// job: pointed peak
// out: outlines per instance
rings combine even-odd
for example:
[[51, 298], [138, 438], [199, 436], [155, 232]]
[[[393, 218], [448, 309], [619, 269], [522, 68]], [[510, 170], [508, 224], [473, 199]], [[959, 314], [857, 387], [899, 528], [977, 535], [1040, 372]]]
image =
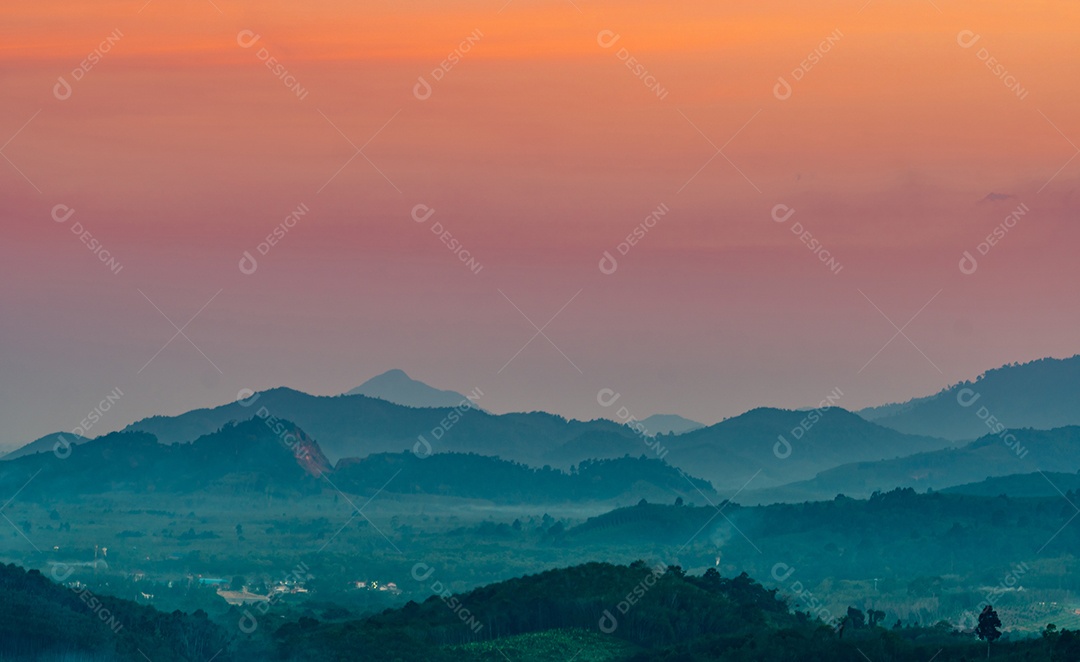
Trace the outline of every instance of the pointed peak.
[[395, 368], [386, 371], [368, 381], [384, 378], [403, 379], [411, 381], [415, 381], [402, 369]]
[[466, 396], [455, 391], [438, 389], [411, 377], [401, 369], [391, 369], [367, 380], [358, 387], [346, 392], [345, 395], [362, 395], [382, 399], [397, 404], [412, 407], [456, 407], [469, 400]]

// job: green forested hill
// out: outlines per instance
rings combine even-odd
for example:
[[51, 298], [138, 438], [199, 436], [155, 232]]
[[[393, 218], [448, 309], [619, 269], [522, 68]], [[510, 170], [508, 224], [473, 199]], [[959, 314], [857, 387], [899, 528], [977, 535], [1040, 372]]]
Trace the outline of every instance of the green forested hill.
[[209, 620], [206, 613], [200, 612], [190, 615], [177, 612], [167, 614], [133, 602], [87, 592], [86, 588], [61, 586], [35, 570], [26, 571], [14, 565], [0, 566], [0, 660], [133, 660], [146, 658], [159, 662], [206, 660], [217, 654], [218, 661], [234, 659], [225, 630]]

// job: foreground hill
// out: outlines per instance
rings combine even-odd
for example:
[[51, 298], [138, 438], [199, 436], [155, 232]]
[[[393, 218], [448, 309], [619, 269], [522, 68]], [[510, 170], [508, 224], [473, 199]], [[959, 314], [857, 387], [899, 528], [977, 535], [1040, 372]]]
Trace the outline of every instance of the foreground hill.
[[[722, 661], [792, 660], [858, 662], [869, 660], [923, 660], [954, 661], [984, 659], [987, 647], [970, 635], [952, 631], [950, 627], [890, 629], [850, 621], [842, 634], [804, 612], [791, 613], [775, 589], [769, 591], [743, 573], [728, 579], [712, 568], [695, 577], [678, 567], [636, 562], [626, 565], [593, 563], [524, 576], [463, 593], [438, 595], [362, 620], [325, 624], [309, 618], [282, 626], [275, 635], [281, 656], [297, 660], [353, 660], [361, 649], [371, 659], [453, 661], [533, 660]], [[994, 647], [994, 660], [1063, 659], [1080, 651], [1080, 638], [1067, 630], [1040, 641], [998, 642]]]
[[[956, 440], [968, 440], [977, 438], [987, 433], [987, 419], [992, 416], [1006, 427], [1048, 429], [1071, 425], [1080, 425], [1080, 354], [1066, 359], [1046, 358], [1023, 364], [1014, 364], [987, 371], [973, 382], [965, 381], [947, 388], [932, 396], [914, 399], [905, 403], [887, 405], [861, 410], [860, 415], [881, 425], [912, 434], [930, 434]], [[963, 407], [960, 400], [967, 402], [977, 395], [979, 399]]]
[[173, 662], [215, 659], [223, 661], [237, 659], [229, 648], [230, 641], [223, 628], [209, 621], [206, 613], [200, 611], [191, 616], [180, 612], [164, 614], [151, 607], [104, 595], [97, 595], [78, 585], [61, 586], [35, 570], [26, 571], [13, 565], [0, 566], [0, 660], [95, 661], [152, 659], [156, 662]]
[[747, 494], [743, 500], [748, 503], [829, 499], [838, 494], [854, 497], [866, 497], [874, 492], [900, 487], [937, 490], [958, 485], [981, 481], [986, 478], [1040, 470], [1074, 472], [1080, 470], [1080, 426], [1070, 426], [1051, 430], [1005, 430], [997, 434], [987, 435], [962, 447], [918, 454], [890, 460], [846, 464], [823, 472], [812, 479]]
[[[590, 563], [517, 578], [458, 594], [445, 593], [430, 574], [420, 574], [420, 582], [431, 582], [436, 595], [361, 619], [325, 622], [307, 615], [286, 619], [278, 614], [270, 628], [240, 629], [235, 623], [251, 611], [229, 610], [218, 626], [204, 612], [168, 614], [121, 599], [89, 593], [81, 585], [61, 586], [36, 572], [0, 565], [0, 658], [8, 660], [59, 660], [194, 662], [241, 659], [271, 659], [300, 661], [395, 660], [465, 661], [518, 660], [702, 661], [747, 662], [754, 660], [938, 660], [951, 662], [982, 659], [987, 648], [971, 636], [941, 626], [886, 629], [864, 624], [862, 611], [854, 610], [841, 633], [805, 612], [791, 612], [785, 599], [742, 574], [728, 579], [712, 568], [696, 577], [678, 567], [640, 561], [625, 565]], [[1010, 661], [1039, 659], [1074, 660], [1080, 653], [1080, 637], [1069, 630], [1050, 632], [1040, 639], [996, 642], [992, 659]]]

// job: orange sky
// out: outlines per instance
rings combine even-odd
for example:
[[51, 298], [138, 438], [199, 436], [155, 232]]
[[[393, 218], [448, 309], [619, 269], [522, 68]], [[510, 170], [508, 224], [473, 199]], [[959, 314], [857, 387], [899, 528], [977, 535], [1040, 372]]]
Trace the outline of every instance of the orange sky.
[[[839, 384], [858, 406], [925, 393], [1003, 362], [1075, 353], [1073, 290], [1077, 174], [1080, 60], [1074, 41], [1080, 5], [1063, 2], [765, 2], [743, 7], [711, 2], [590, 2], [583, 0], [299, 4], [187, 0], [76, 2], [11, 2], [0, 11], [0, 135], [2, 148], [3, 284], [5, 372], [20, 384], [0, 387], [17, 438], [66, 426], [58, 412], [82, 409], [95, 391], [136, 383], [116, 420], [229, 399], [237, 388], [290, 384], [318, 392], [344, 390], [383, 369], [400, 366], [443, 387], [491, 392], [491, 410], [545, 408], [574, 416], [594, 416], [595, 379], [634, 387], [643, 410], [681, 413], [710, 422], [757, 404], [802, 406]], [[531, 347], [518, 373], [495, 372], [533, 330], [498, 293], [516, 292], [543, 322], [579, 288], [586, 292], [561, 318], [565, 341], [589, 368], [586, 379], [550, 348]], [[138, 292], [155, 293], [188, 317], [221, 288], [221, 310], [208, 307], [203, 339], [231, 366], [210, 369], [190, 346], [171, 345], [151, 371], [135, 372], [169, 335], [170, 327]], [[902, 338], [882, 356], [878, 372], [856, 372], [893, 331], [859, 292], [876, 297], [903, 322], [940, 288], [921, 335], [940, 364], [931, 368]], [[249, 278], [237, 272], [236, 262], [302, 201], [313, 210]], [[77, 219], [126, 264], [122, 274], [109, 274], [72, 232], [48, 218], [57, 203], [76, 208]], [[971, 251], [1022, 201], [1033, 211], [968, 277], [956, 271], [961, 252]], [[662, 202], [672, 211], [607, 277], [597, 272], [597, 262]], [[438, 220], [486, 266], [475, 276], [425, 227], [408, 216], [417, 203], [435, 207]], [[796, 220], [846, 265], [838, 276], [828, 272], [792, 231], [769, 217], [777, 203], [796, 208]], [[477, 29], [483, 35], [438, 82], [431, 71]], [[77, 81], [71, 72], [115, 29], [124, 35]], [[1028, 91], [1021, 100], [985, 65], [984, 48]], [[264, 47], [307, 93], [301, 100], [258, 57]], [[831, 33], [842, 35], [798, 81], [792, 73]], [[661, 100], [623, 62], [629, 54], [668, 92]], [[421, 75], [433, 83], [431, 98], [419, 101], [412, 92]], [[790, 99], [778, 100], [772, 90], [781, 76], [793, 84]], [[60, 75], [73, 83], [70, 99], [52, 94]], [[252, 49], [236, 43], [244, 29], [261, 35]], [[962, 29], [980, 35], [971, 49], [956, 41]], [[605, 29], [620, 36], [611, 49], [596, 40]]]

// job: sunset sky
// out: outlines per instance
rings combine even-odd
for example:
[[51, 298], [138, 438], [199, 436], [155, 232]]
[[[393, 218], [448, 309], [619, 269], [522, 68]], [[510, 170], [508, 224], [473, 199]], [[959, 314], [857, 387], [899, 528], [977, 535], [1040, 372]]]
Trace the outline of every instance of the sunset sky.
[[[636, 414], [678, 413], [710, 424], [756, 406], [813, 406], [838, 386], [849, 409], [924, 395], [1003, 363], [1080, 353], [1078, 183], [1080, 131], [1080, 4], [1061, 1], [864, 0], [750, 3], [556, 0], [283, 3], [222, 0], [14, 1], [0, 9], [0, 374], [0, 445], [16, 445], [53, 431], [71, 429], [116, 387], [125, 394], [90, 433], [105, 433], [143, 417], [229, 402], [243, 388], [291, 387], [318, 394], [337, 394], [396, 367], [437, 387], [485, 393], [481, 406], [495, 412], [542, 409], [579, 419], [611, 415], [596, 402], [597, 390], [611, 387]], [[662, 204], [669, 209], [631, 246], [618, 247]], [[619, 261], [613, 274], [599, 269], [605, 250]], [[959, 269], [965, 250], [978, 261], [973, 274]], [[245, 250], [258, 261], [253, 274], [240, 269]], [[283, 234], [264, 254], [258, 248], [277, 227]], [[430, 97], [417, 98], [420, 76], [430, 85]], [[1000, 240], [978, 249], [998, 227]]]

